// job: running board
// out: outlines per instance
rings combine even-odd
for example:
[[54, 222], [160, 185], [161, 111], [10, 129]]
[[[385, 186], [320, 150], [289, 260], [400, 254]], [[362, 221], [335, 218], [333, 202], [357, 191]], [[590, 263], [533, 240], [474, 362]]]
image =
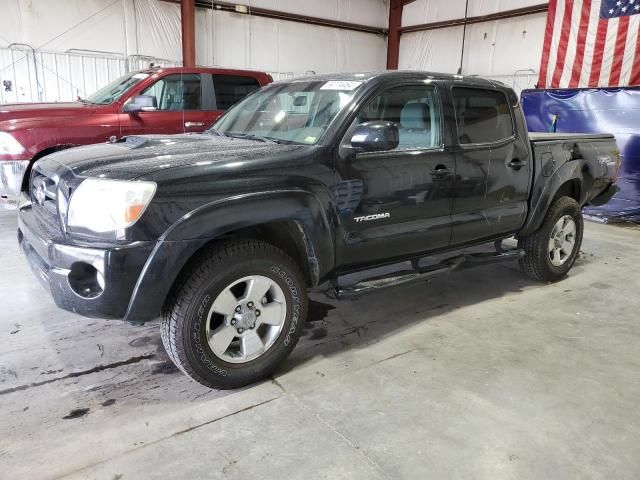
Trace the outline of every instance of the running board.
[[500, 249], [496, 252], [463, 254], [446, 259], [437, 264], [426, 267], [419, 267], [419, 259], [412, 262], [413, 270], [407, 270], [397, 271], [390, 274], [368, 278], [353, 285], [342, 287], [338, 285], [326, 293], [334, 298], [340, 299], [347, 298], [353, 298], [382, 289], [419, 282], [434, 276], [477, 266], [519, 259], [526, 253], [521, 249], [504, 250]]

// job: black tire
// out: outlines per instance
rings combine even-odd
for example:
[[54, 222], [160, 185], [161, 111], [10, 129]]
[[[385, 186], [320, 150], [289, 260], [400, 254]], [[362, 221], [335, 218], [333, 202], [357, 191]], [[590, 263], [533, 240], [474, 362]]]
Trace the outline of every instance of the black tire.
[[[518, 239], [518, 247], [525, 250], [525, 255], [519, 262], [521, 269], [529, 276], [537, 280], [548, 282], [556, 282], [565, 277], [573, 265], [578, 255], [581, 245], [583, 234], [583, 219], [580, 205], [571, 197], [559, 197], [550, 207], [541, 227], [532, 235]], [[566, 215], [572, 216], [576, 226], [575, 241], [572, 251], [562, 265], [557, 266], [552, 263], [549, 252], [549, 244], [554, 227], [559, 220]]]
[[[254, 240], [235, 240], [221, 243], [197, 255], [181, 275], [171, 293], [161, 324], [161, 336], [165, 349], [176, 366], [187, 375], [202, 385], [216, 389], [229, 389], [241, 387], [269, 376], [275, 369], [292, 351], [298, 340], [307, 315], [307, 293], [304, 278], [296, 263], [284, 252], [265, 242]], [[284, 326], [272, 346], [257, 358], [243, 363], [230, 363], [217, 356], [206, 341], [206, 324], [210, 306], [221, 292], [235, 281], [250, 275], [266, 276], [277, 283], [284, 293], [287, 305]]]

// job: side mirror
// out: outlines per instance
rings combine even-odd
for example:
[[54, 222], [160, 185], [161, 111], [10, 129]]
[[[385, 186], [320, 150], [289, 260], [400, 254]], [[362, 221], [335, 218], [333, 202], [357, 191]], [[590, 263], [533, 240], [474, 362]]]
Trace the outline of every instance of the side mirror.
[[351, 142], [351, 147], [357, 151], [364, 152], [372, 152], [393, 150], [398, 147], [399, 141], [399, 132], [397, 124], [393, 122], [383, 121], [369, 121], [361, 124], [357, 126], [352, 135]]
[[157, 100], [155, 96], [149, 95], [138, 95], [130, 99], [132, 100], [123, 107], [123, 112], [130, 113], [134, 113], [144, 111], [153, 111], [157, 110]]

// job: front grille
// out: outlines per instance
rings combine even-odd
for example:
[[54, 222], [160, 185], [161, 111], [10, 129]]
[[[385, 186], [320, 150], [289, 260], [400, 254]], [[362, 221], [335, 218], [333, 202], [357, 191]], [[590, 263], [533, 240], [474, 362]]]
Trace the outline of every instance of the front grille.
[[60, 226], [58, 211], [58, 195], [60, 194], [58, 182], [55, 176], [50, 176], [45, 173], [34, 169], [31, 176], [31, 181], [30, 196], [34, 213], [43, 221], [59, 232]]

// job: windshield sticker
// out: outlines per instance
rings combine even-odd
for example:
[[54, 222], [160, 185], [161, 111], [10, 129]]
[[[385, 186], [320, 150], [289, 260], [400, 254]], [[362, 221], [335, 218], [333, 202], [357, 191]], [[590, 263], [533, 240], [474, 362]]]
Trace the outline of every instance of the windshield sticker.
[[349, 91], [353, 90], [359, 86], [364, 82], [361, 81], [327, 81], [319, 90], [332, 90], [345, 91]]
[[149, 75], [150, 74], [142, 73], [138, 73], [133, 75], [133, 78], [138, 79], [144, 79], [148, 77]]
[[307, 136], [304, 141], [307, 143], [314, 143], [316, 141], [316, 137], [314, 136]]

